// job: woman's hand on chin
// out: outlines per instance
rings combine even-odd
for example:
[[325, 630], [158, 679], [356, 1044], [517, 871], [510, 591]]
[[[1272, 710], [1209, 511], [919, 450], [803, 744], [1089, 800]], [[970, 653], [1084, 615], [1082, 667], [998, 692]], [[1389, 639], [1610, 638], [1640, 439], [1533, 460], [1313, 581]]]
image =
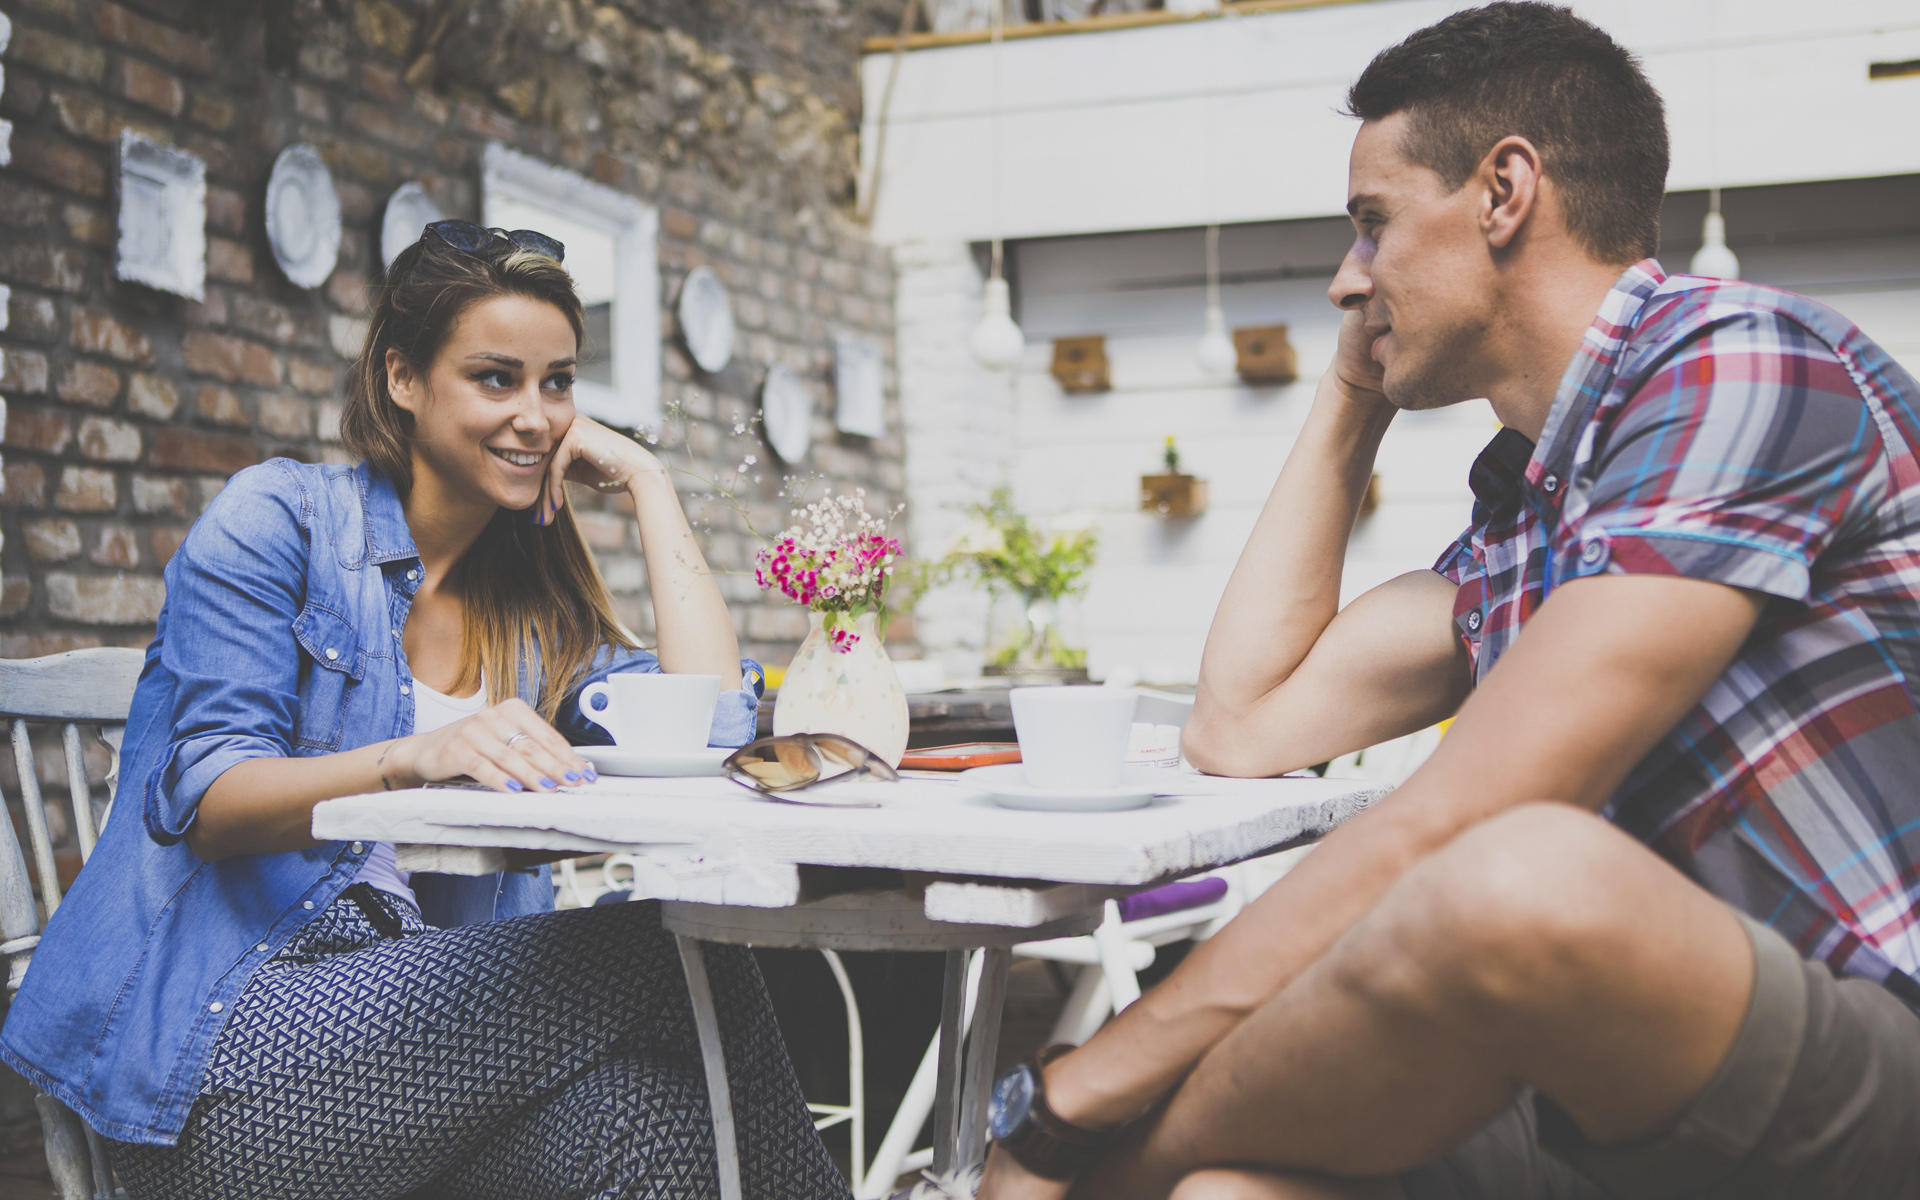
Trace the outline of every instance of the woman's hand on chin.
[[640, 443], [585, 416], [576, 416], [552, 456], [536, 514], [543, 524], [550, 522], [564, 496], [564, 484], [569, 481], [607, 490], [627, 489], [639, 478], [653, 472], [664, 478], [667, 468]]

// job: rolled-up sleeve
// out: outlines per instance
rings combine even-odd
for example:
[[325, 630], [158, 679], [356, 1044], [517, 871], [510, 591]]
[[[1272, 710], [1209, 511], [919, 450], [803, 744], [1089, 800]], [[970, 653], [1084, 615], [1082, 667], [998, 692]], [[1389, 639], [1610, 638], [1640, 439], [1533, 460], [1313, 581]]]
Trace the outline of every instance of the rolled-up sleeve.
[[166, 598], [159, 631], [161, 661], [173, 686], [159, 701], [166, 711], [149, 716], [165, 727], [165, 746], [146, 782], [142, 808], [147, 831], [158, 842], [169, 845], [187, 834], [205, 792], [220, 775], [245, 759], [289, 755], [298, 703], [299, 654], [291, 631], [304, 591], [307, 545], [298, 480], [271, 462], [236, 475], [197, 522], [165, 570]]
[[[605, 729], [580, 715], [579, 693], [592, 683], [622, 672], [660, 672], [658, 657], [641, 649], [603, 650], [592, 669], [577, 679], [558, 715], [557, 728], [574, 745], [607, 745], [612, 739]], [[708, 744], [715, 747], [738, 747], [753, 739], [756, 730], [759, 700], [764, 691], [764, 669], [755, 660], [741, 659], [743, 688], [722, 690], [717, 701]]]
[[1562, 580], [1606, 572], [1681, 575], [1801, 601], [1808, 599], [1815, 560], [1833, 543], [1870, 520], [1889, 489], [1889, 467], [1873, 416], [1847, 371], [1830, 350], [1784, 318], [1749, 312], [1723, 322], [1667, 360], [1638, 387], [1618, 418], [1597, 464], [1589, 508], [1561, 549], [1554, 575]]

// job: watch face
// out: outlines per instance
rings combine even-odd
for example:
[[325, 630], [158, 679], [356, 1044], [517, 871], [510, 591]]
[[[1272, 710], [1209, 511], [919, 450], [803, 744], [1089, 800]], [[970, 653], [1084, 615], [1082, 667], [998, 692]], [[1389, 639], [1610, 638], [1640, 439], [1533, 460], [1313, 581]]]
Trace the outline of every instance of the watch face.
[[1025, 1122], [1031, 1108], [1034, 1092], [1034, 1082], [1030, 1066], [1021, 1064], [1008, 1071], [995, 1085], [991, 1098], [989, 1113], [989, 1132], [994, 1141], [1004, 1140]]

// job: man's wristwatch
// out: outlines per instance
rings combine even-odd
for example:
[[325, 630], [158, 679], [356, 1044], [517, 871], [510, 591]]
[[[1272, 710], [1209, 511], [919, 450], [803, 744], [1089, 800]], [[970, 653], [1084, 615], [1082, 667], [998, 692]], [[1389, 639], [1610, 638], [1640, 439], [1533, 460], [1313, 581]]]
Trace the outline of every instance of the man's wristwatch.
[[996, 1082], [990, 1100], [988, 1120], [990, 1134], [1025, 1170], [1038, 1177], [1058, 1181], [1073, 1180], [1093, 1165], [1117, 1131], [1087, 1129], [1060, 1118], [1046, 1101], [1042, 1071], [1046, 1063], [1074, 1047], [1067, 1045], [1051, 1045], [1011, 1069]]

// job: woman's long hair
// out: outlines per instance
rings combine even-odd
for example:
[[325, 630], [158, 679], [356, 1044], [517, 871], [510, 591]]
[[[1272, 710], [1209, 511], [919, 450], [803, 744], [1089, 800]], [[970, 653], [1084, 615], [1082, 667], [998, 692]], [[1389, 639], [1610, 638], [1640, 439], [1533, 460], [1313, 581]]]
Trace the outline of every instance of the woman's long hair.
[[[455, 692], [463, 695], [485, 682], [493, 704], [514, 696], [522, 669], [536, 682], [538, 712], [553, 722], [574, 680], [588, 668], [601, 645], [635, 645], [614, 612], [606, 586], [574, 522], [569, 501], [564, 498], [550, 525], [533, 525], [525, 511], [499, 510], [445, 580], [465, 607], [465, 631]], [[340, 426], [343, 443], [391, 481], [404, 499], [411, 491], [413, 417], [392, 400], [387, 384], [386, 352], [394, 348], [423, 379], [462, 315], [476, 302], [511, 295], [549, 303], [566, 316], [579, 344], [585, 339], [582, 307], [567, 273], [556, 260], [499, 242], [477, 251], [458, 250], [427, 234], [396, 257], [379, 292], [364, 347], [350, 377]]]

